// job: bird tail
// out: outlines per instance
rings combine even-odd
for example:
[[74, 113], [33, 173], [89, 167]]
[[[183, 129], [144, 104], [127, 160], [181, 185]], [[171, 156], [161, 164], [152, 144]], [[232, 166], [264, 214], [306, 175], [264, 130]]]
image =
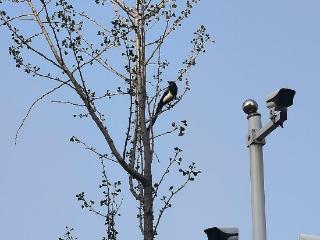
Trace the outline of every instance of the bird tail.
[[148, 127], [148, 132], [150, 129], [154, 124], [158, 116], [162, 109], [163, 105], [164, 104], [160, 101], [158, 104], [155, 114], [152, 118]]

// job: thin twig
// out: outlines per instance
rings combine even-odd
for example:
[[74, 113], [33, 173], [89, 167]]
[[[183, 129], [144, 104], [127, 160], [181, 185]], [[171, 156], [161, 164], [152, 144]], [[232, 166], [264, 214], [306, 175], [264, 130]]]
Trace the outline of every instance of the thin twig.
[[17, 139], [20, 131], [23, 126], [24, 126], [25, 122], [34, 106], [40, 101], [44, 98], [60, 88], [66, 84], [64, 83], [63, 83], [58, 86], [47, 92], [35, 100], [29, 108], [26, 115], [25, 116], [22, 121], [18, 128], [17, 132], [16, 132], [14, 140], [15, 144], [17, 144]]
[[74, 103], [69, 101], [63, 101], [55, 100], [50, 101], [53, 103], [66, 104], [73, 105], [71, 106], [85, 107], [85, 105], [81, 104]]

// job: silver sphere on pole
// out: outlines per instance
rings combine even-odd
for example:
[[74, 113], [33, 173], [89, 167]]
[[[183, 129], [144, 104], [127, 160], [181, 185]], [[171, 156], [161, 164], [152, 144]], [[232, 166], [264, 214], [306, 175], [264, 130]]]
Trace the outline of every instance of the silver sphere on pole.
[[256, 101], [252, 99], [249, 99], [247, 100], [243, 103], [242, 108], [245, 113], [249, 115], [257, 112], [258, 108], [258, 105]]

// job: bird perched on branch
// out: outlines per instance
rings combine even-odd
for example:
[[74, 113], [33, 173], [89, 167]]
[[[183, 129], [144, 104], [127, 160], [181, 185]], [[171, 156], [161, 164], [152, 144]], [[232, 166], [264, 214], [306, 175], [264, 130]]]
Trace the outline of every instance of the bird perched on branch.
[[149, 129], [153, 126], [164, 105], [168, 104], [170, 102], [174, 99], [176, 98], [178, 90], [176, 83], [173, 81], [168, 81], [169, 85], [165, 91], [158, 104], [156, 110], [155, 115], [154, 115], [148, 128]]

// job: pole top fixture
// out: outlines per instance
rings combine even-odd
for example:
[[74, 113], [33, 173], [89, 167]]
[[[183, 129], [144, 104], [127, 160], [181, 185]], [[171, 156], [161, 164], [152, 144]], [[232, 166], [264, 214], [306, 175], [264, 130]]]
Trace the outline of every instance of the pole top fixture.
[[257, 112], [258, 108], [258, 105], [256, 101], [252, 99], [249, 99], [247, 100], [243, 103], [242, 108], [245, 113], [249, 115]]

